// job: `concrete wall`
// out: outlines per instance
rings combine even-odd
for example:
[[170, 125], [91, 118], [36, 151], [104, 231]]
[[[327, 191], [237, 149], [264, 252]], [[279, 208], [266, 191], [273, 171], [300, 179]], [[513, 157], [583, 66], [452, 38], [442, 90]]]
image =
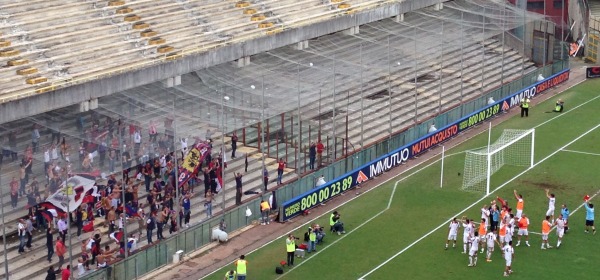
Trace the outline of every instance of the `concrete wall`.
[[[530, 23], [525, 26], [525, 46], [523, 46], [523, 38], [514, 34], [510, 32], [505, 32], [505, 45], [512, 48], [516, 51], [523, 56], [530, 58], [532, 57], [533, 40], [533, 36], [534, 24]], [[499, 35], [495, 37], [499, 40], [501, 40], [501, 36]]]
[[368, 10], [293, 29], [270, 36], [266, 36], [230, 45], [191, 56], [126, 73], [112, 76], [42, 94], [36, 95], [19, 100], [0, 104], [0, 123], [4, 123], [86, 101], [165, 79], [241, 58], [328, 34], [338, 32], [349, 28], [392, 17], [447, 1], [448, 0], [407, 0], [403, 2], [387, 4]]

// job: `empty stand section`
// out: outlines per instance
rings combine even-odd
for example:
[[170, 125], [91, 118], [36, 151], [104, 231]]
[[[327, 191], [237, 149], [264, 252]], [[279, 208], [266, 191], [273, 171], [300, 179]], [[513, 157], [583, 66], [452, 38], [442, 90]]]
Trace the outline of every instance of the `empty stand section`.
[[[30, 1], [5, 1], [0, 4], [0, 9], [6, 19], [5, 25], [0, 27], [0, 59], [0, 64], [12, 67], [26, 64], [39, 70], [37, 74], [47, 78], [45, 86], [61, 87], [66, 84], [75, 84], [130, 69], [139, 68], [155, 60], [181, 58], [183, 53], [200, 52], [229, 43], [242, 41], [261, 36], [274, 35], [284, 30], [330, 19], [352, 10], [366, 9], [382, 1], [335, 0], [331, 1], [315, 0], [267, 0], [245, 1], [197, 0], [176, 1], [170, 0], [103, 0], [83, 1], [55, 0], [49, 1], [34, 0]], [[4, 85], [0, 92], [0, 96], [7, 95], [14, 96], [34, 90], [40, 85], [32, 86], [24, 81], [15, 69], [0, 69], [0, 80]], [[26, 62], [21, 64], [8, 64], [8, 60]], [[173, 52], [164, 53], [165, 48]]]

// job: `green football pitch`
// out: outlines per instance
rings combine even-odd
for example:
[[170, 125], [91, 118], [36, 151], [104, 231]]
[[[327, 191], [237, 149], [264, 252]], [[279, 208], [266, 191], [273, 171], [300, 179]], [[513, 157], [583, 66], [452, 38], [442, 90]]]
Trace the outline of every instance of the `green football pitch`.
[[[479, 221], [481, 207], [499, 196], [505, 198], [514, 206], [514, 188], [523, 195], [525, 203], [524, 211], [530, 219], [530, 247], [515, 247], [512, 279], [600, 279], [600, 269], [598, 263], [600, 248], [600, 234], [594, 235], [584, 233], [585, 210], [582, 206], [584, 194], [592, 196], [600, 192], [600, 118], [598, 114], [600, 106], [600, 80], [590, 80], [568, 90], [554, 98], [531, 108], [529, 118], [514, 117], [493, 127], [491, 140], [497, 139], [504, 129], [535, 129], [535, 155], [533, 168], [505, 166], [492, 175], [491, 182], [491, 194], [485, 198], [483, 193], [461, 191], [465, 151], [487, 145], [488, 135], [483, 133], [448, 151], [444, 161], [443, 188], [440, 188], [440, 156], [432, 159], [364, 193], [337, 209], [341, 214], [347, 233], [342, 235], [327, 234], [324, 244], [316, 246], [318, 250], [301, 259], [297, 258], [292, 268], [285, 267], [283, 275], [275, 274], [274, 269], [280, 260], [285, 260], [285, 240], [284, 236], [245, 256], [249, 263], [247, 279], [466, 279], [502, 279], [504, 261], [497, 247], [490, 263], [485, 262], [485, 254], [480, 254], [477, 267], [468, 267], [468, 257], [462, 253], [462, 230], [459, 229], [458, 246], [444, 251], [449, 219], [465, 216]], [[561, 204], [567, 204], [572, 214], [569, 220], [570, 229], [559, 249], [541, 250], [541, 226], [548, 204], [544, 189], [550, 189], [556, 196], [557, 214]], [[553, 108], [554, 101], [560, 97], [565, 101], [565, 111], [561, 113], [545, 113]], [[222, 279], [226, 271], [234, 268], [233, 263], [206, 277], [206, 279]], [[314, 222], [328, 227], [328, 215], [317, 218]], [[302, 238], [307, 225], [291, 233]], [[556, 245], [557, 236], [553, 230], [549, 239], [552, 246]], [[591, 200], [600, 204], [600, 195]]]

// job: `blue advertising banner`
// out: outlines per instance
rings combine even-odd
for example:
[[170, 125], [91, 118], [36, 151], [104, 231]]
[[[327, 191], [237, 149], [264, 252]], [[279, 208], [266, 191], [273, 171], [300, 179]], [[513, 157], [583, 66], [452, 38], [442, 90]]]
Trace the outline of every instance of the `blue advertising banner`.
[[507, 97], [464, 117], [459, 120], [421, 138], [346, 174], [319, 187], [304, 193], [282, 204], [281, 209], [280, 221], [286, 221], [302, 213], [307, 210], [327, 201], [338, 195], [354, 188], [359, 184], [369, 180], [414, 157], [422, 154], [432, 147], [448, 140], [460, 133], [501, 113], [519, 105], [521, 100], [525, 97], [531, 98], [547, 90], [568, 80], [571, 72], [567, 69]]

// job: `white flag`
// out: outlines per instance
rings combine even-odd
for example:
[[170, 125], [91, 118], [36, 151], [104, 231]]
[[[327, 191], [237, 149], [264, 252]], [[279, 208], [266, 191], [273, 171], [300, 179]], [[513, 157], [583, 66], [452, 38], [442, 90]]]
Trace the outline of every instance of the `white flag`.
[[65, 212], [72, 212], [76, 210], [81, 204], [88, 191], [92, 191], [91, 195], [97, 196], [97, 188], [95, 188], [95, 181], [79, 176], [74, 176], [63, 182], [60, 189], [45, 200], [52, 204], [59, 209]]

